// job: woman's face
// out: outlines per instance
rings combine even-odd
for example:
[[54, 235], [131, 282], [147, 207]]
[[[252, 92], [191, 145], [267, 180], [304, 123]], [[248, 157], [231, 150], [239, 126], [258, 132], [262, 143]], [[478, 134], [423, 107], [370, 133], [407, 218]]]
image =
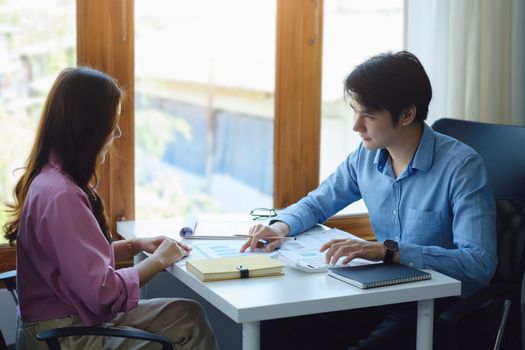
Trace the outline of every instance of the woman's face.
[[121, 105], [119, 102], [117, 109], [117, 121], [116, 126], [113, 130], [108, 139], [108, 140], [103, 147], [100, 153], [100, 160], [101, 158], [100, 164], [103, 164], [105, 161], [106, 155], [112, 145], [114, 140], [119, 138], [122, 136], [122, 132], [119, 125], [119, 122], [121, 110]]

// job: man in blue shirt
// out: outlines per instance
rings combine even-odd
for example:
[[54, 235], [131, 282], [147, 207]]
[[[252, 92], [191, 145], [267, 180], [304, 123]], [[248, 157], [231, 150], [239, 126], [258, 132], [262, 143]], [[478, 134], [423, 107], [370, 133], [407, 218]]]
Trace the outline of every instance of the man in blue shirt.
[[[496, 268], [495, 204], [482, 159], [475, 151], [453, 138], [434, 132], [425, 122], [432, 93], [429, 79], [419, 60], [411, 53], [404, 51], [374, 56], [357, 67], [345, 80], [345, 93], [355, 114], [354, 130], [362, 139], [362, 143], [320, 186], [298, 202], [281, 211], [269, 226], [257, 225], [251, 228], [252, 238], [245, 243], [241, 250], [254, 250], [259, 239], [274, 235], [291, 236], [299, 234], [326, 220], [351, 203], [362, 198], [368, 208], [371, 224], [378, 242], [354, 240], [334, 240], [321, 247], [321, 251], [326, 251], [326, 262], [336, 263], [340, 258], [344, 264], [356, 258], [399, 263], [419, 268], [433, 269], [462, 281], [462, 295], [469, 294], [488, 284]], [[366, 340], [359, 343], [358, 349], [372, 349], [382, 336], [384, 346], [392, 341], [384, 336], [385, 327], [398, 327], [401, 321], [397, 319], [379, 325]], [[272, 250], [280, 246], [281, 240], [270, 240], [267, 250]]]

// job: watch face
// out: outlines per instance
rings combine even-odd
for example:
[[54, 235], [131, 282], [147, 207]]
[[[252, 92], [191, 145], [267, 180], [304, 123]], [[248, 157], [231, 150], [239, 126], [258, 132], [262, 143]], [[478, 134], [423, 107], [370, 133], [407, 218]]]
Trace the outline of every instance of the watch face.
[[384, 242], [384, 246], [389, 250], [394, 250], [394, 251], [398, 250], [398, 243], [396, 241], [390, 240], [385, 240]]

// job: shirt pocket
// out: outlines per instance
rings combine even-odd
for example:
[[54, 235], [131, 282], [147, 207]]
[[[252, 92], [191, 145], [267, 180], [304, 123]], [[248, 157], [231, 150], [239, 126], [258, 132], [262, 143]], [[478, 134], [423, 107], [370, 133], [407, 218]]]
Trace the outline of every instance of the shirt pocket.
[[408, 208], [405, 226], [404, 237], [401, 241], [422, 245], [442, 245], [444, 239], [443, 234], [443, 226], [440, 211], [422, 210]]

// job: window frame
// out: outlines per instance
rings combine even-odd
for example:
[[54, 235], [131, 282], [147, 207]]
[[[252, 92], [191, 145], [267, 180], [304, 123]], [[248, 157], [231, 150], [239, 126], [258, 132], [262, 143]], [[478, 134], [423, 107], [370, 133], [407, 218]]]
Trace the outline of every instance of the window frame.
[[[323, 0], [277, 0], [275, 117], [274, 136], [274, 208], [283, 208], [297, 201], [319, 185], [322, 53]], [[135, 216], [134, 207], [135, 194], [134, 151], [134, 0], [107, 1], [103, 0], [77, 0], [77, 64], [90, 66], [112, 75], [125, 90], [120, 122], [123, 136], [115, 142], [112, 152], [98, 173], [100, 186], [98, 190], [104, 200], [113, 234], [118, 220], [133, 220]], [[326, 225], [347, 230], [366, 239], [374, 239], [367, 214], [354, 216], [344, 215], [331, 218]], [[15, 268], [16, 259], [15, 248], [0, 244], [0, 272]]]
[[[276, 71], [274, 149], [274, 207], [283, 208], [297, 201], [319, 186], [321, 120], [322, 56], [323, 0], [278, 0], [277, 25]], [[340, 215], [330, 218], [325, 224], [330, 227], [336, 227], [368, 240], [375, 240], [367, 213], [358, 215]]]

